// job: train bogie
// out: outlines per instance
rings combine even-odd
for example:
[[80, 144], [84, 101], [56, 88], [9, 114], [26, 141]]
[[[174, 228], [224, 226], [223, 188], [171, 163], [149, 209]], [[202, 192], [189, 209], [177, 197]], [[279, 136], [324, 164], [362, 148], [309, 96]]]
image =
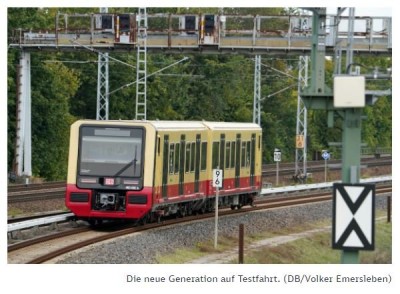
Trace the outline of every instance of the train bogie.
[[89, 220], [116, 219], [132, 219], [144, 222], [156, 220], [163, 216], [174, 215], [184, 216], [194, 213], [214, 210], [216, 191], [212, 184], [212, 170], [216, 168], [223, 170], [224, 178], [223, 185], [219, 192], [220, 197], [219, 205], [238, 209], [244, 205], [251, 204], [261, 189], [261, 129], [255, 124], [241, 123], [184, 122], [158, 121], [88, 121], [82, 120], [73, 124], [71, 128], [69, 163], [66, 198], [66, 205], [77, 217]]

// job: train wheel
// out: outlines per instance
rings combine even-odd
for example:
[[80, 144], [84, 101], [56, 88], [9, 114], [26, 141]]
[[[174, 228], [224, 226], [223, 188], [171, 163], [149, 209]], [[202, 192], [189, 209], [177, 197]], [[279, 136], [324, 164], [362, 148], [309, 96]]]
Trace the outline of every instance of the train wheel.
[[103, 220], [99, 219], [89, 219], [88, 222], [91, 227], [98, 227], [102, 225], [103, 224]]
[[140, 219], [140, 225], [144, 225], [142, 226], [146, 225], [149, 219], [149, 215], [146, 215]]
[[187, 213], [187, 208], [185, 205], [183, 206], [179, 209], [179, 216], [181, 217], [185, 217]]
[[149, 219], [150, 224], [151, 223], [155, 222], [156, 217], [154, 213], [152, 212], [150, 212]]

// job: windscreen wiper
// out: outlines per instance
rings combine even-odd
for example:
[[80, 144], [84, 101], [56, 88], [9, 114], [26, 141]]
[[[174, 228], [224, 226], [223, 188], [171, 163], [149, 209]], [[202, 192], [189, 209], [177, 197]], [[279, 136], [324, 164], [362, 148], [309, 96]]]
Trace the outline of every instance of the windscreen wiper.
[[135, 159], [130, 161], [126, 164], [126, 165], [122, 167], [123, 168], [119, 170], [114, 176], [114, 177], [118, 177], [119, 176], [126, 170], [132, 165], [130, 164], [134, 164], [134, 171], [135, 169], [136, 161]]
[[135, 146], [135, 154], [134, 159], [130, 161], [117, 172], [114, 176], [117, 177], [119, 176], [133, 164], [133, 174], [135, 177], [136, 173], [137, 156], [137, 146]]

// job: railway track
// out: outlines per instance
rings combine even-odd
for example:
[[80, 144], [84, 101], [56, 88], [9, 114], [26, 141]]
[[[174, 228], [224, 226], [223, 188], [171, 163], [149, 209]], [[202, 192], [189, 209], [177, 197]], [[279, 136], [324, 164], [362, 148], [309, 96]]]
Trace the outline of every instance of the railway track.
[[[57, 182], [51, 182], [39, 184], [19, 185], [14, 185], [8, 186], [8, 204], [22, 202], [55, 199], [65, 198], [65, 187], [66, 183], [62, 181]], [[379, 159], [373, 158], [364, 158], [362, 161], [362, 165], [367, 167], [390, 166], [392, 165], [392, 157], [384, 157]], [[280, 163], [280, 177], [290, 176], [294, 175], [294, 163]], [[324, 161], [310, 161], [308, 168], [308, 172], [315, 173], [323, 172], [325, 168]], [[263, 166], [262, 174], [263, 178], [276, 177], [276, 164], [268, 164]], [[337, 170], [341, 169], [341, 160], [329, 160], [330, 170]]]
[[44, 212], [35, 214], [19, 216], [20, 217], [9, 218], [7, 222], [9, 224], [15, 223], [32, 220], [41, 218], [55, 216], [62, 215], [66, 213], [66, 211], [52, 211], [50, 212]]
[[35, 183], [29, 184], [21, 184], [9, 185], [8, 188], [8, 194], [12, 193], [21, 192], [27, 191], [29, 189], [30, 191], [37, 190], [47, 189], [56, 188], [60, 188], [65, 187], [65, 181], [58, 181], [54, 182]]
[[[95, 230], [91, 230], [87, 226], [70, 230], [70, 231], [39, 238], [34, 240], [30, 240], [13, 245], [8, 246], [8, 263], [44, 263], [63, 254], [82, 248], [86, 246], [122, 236], [148, 230], [175, 225], [181, 223], [185, 223], [207, 219], [214, 217], [214, 213], [207, 213], [183, 218], [171, 219], [166, 220], [161, 223], [146, 224], [145, 226], [122, 225], [116, 226], [111, 226]], [[333, 198], [331, 192], [325, 192], [323, 193], [315, 193], [311, 195], [283, 195], [261, 199], [257, 202], [255, 207], [246, 207], [239, 210], [222, 209], [219, 213], [220, 216], [226, 216], [236, 214], [241, 214], [259, 210], [266, 210], [275, 208], [279, 208], [325, 201], [329, 201]], [[376, 191], [377, 196], [384, 194], [391, 193], [392, 186], [377, 186]]]
[[43, 200], [56, 199], [65, 197], [65, 188], [66, 182], [50, 182], [48, 183], [24, 185], [8, 186], [8, 197], [7, 199], [9, 204], [13, 203], [33, 201]]
[[[361, 167], [368, 168], [383, 166], [392, 166], [392, 156], [377, 158], [363, 158], [361, 161]], [[307, 173], [323, 173], [325, 169], [325, 162], [322, 160], [318, 161], [312, 161], [308, 162], [307, 169]], [[280, 175], [285, 176], [290, 175], [294, 175], [295, 173], [294, 163], [280, 163], [279, 167], [279, 171]], [[265, 164], [262, 169], [262, 173], [263, 177], [276, 176], [276, 164]], [[329, 170], [341, 170], [341, 160], [329, 160], [327, 164]]]

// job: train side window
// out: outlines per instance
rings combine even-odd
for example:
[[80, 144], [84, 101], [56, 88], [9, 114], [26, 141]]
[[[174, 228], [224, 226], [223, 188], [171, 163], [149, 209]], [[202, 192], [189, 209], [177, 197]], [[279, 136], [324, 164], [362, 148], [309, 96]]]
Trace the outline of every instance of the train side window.
[[231, 154], [230, 156], [231, 142], [229, 141], [227, 142], [226, 143], [226, 152], [225, 167], [228, 168], [230, 167], [230, 158]]
[[191, 151], [190, 167], [190, 172], [194, 172], [195, 166], [195, 142], [192, 142], [191, 144], [191, 148], [190, 153]]
[[[185, 135], [181, 135], [180, 145], [179, 170], [179, 182], [182, 183], [184, 182], [185, 161], [186, 140], [186, 136]], [[180, 186], [180, 190], [179, 194], [182, 195], [183, 193], [183, 185], [178, 185]]]
[[162, 163], [162, 186], [163, 188], [162, 193], [163, 197], [166, 197], [167, 195], [167, 188], [168, 178], [169, 158], [169, 135], [164, 135], [163, 140], [163, 144]]
[[174, 163], [175, 147], [174, 149], [175, 144], [171, 143], [169, 149], [169, 173], [172, 174], [174, 173]]
[[201, 147], [201, 169], [202, 171], [206, 170], [207, 164], [207, 142], [202, 142]]
[[175, 157], [174, 168], [174, 172], [176, 175], [179, 171], [179, 167], [180, 151], [180, 143], [176, 143], [175, 146]]
[[244, 140], [242, 143], [241, 149], [242, 147], [241, 152], [241, 167], [245, 167], [246, 161], [246, 143]]
[[219, 142], [213, 142], [212, 157], [212, 168], [215, 169], [218, 167], [219, 167]]
[[159, 135], [157, 135], [157, 151], [159, 156], [160, 154], [160, 150], [161, 146], [160, 139], [161, 139]]
[[235, 167], [235, 155], [236, 147], [236, 143], [237, 142], [233, 141], [231, 143], [231, 160], [230, 165], [231, 163], [230, 167], [233, 168]]
[[224, 169], [225, 163], [225, 134], [221, 134], [220, 137], [220, 152], [219, 167], [220, 169]]
[[188, 173], [190, 169], [190, 157], [191, 159], [190, 153], [191, 145], [192, 144], [188, 143], [186, 145], [186, 156], [185, 161], [186, 159], [185, 164], [185, 172]]
[[250, 158], [251, 154], [250, 141], [247, 141], [246, 144], [246, 167], [250, 167], [250, 160], [251, 156]]

